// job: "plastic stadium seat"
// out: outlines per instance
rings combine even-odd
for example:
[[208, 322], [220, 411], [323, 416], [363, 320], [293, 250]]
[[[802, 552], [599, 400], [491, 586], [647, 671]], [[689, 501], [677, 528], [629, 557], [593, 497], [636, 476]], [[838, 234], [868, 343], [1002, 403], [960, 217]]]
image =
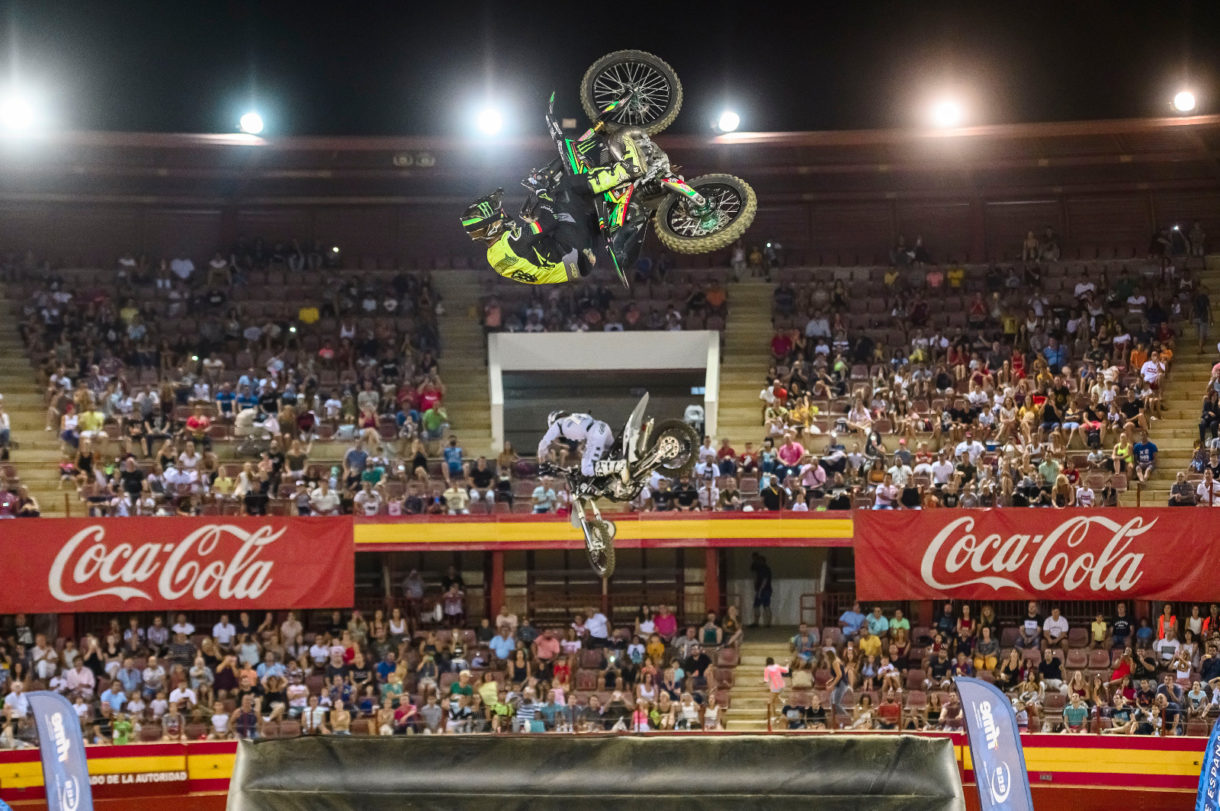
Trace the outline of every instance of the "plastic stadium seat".
[[1110, 654], [1107, 650], [1097, 649], [1089, 652], [1088, 669], [1105, 670], [1111, 668]]
[[285, 738], [298, 737], [301, 733], [301, 727], [299, 722], [295, 720], [283, 720], [279, 722], [278, 737]]
[[906, 685], [907, 689], [913, 691], [917, 691], [922, 689], [927, 675], [923, 669], [918, 668], [908, 669]]
[[1070, 648], [1063, 665], [1070, 670], [1083, 670], [1088, 666], [1089, 658], [1088, 651], [1080, 648]]
[[1068, 643], [1071, 648], [1085, 648], [1088, 644], [1088, 629], [1084, 627], [1075, 627], [1069, 629]]

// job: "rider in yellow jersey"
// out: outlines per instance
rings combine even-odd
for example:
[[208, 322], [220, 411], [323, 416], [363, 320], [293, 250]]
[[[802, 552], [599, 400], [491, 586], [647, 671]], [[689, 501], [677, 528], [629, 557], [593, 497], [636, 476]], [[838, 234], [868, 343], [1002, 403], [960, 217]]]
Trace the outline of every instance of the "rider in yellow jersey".
[[487, 244], [487, 261], [496, 273], [512, 280], [529, 284], [548, 284], [572, 281], [589, 272], [596, 260], [592, 240], [593, 225], [587, 222], [590, 207], [581, 200], [631, 181], [642, 172], [642, 163], [633, 147], [623, 159], [607, 167], [598, 167], [585, 174], [566, 176], [553, 197], [545, 193], [533, 194], [519, 217], [509, 217], [502, 208], [502, 188], [469, 206], [462, 218], [463, 226], [472, 239]]

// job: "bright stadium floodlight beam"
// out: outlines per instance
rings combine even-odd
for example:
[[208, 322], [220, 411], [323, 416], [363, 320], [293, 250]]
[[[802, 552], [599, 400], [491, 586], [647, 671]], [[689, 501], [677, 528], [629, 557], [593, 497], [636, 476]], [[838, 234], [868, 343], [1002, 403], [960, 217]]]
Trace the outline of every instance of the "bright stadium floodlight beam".
[[740, 124], [740, 118], [739, 114], [731, 110], [726, 110], [720, 114], [717, 123], [717, 131], [724, 133], [736, 131]]
[[503, 119], [499, 111], [493, 108], [485, 108], [479, 112], [476, 120], [476, 124], [480, 132], [486, 135], [490, 136], [498, 134], [501, 130], [503, 126]]
[[964, 119], [964, 111], [962, 107], [957, 101], [950, 99], [945, 99], [936, 103], [932, 109], [932, 119], [936, 126], [947, 128], [959, 126]]
[[11, 92], [0, 99], [0, 126], [7, 132], [13, 134], [27, 133], [33, 129], [37, 123], [37, 116], [34, 107], [28, 98], [16, 92]]
[[1196, 107], [1197, 101], [1194, 93], [1188, 90], [1182, 90], [1173, 97], [1173, 108], [1180, 113], [1186, 113], [1194, 111]]
[[239, 128], [244, 132], [253, 135], [258, 135], [264, 130], [264, 121], [260, 114], [254, 111], [249, 111], [242, 115], [239, 121]]

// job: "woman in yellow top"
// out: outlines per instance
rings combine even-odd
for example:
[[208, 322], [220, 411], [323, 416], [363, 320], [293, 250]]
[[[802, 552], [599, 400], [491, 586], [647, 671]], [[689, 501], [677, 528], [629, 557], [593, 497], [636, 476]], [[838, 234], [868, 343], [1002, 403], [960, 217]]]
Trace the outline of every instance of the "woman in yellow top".
[[1132, 460], [1133, 452], [1133, 447], [1129, 439], [1122, 435], [1114, 446], [1111, 459], [1115, 473], [1126, 473]]

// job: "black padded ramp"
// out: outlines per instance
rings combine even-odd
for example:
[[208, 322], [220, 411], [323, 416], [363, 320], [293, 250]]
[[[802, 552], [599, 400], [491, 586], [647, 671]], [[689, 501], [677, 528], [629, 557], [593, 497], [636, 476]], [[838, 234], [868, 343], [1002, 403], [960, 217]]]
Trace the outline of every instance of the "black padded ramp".
[[562, 809], [566, 811], [631, 807], [695, 809], [798, 808], [820, 811], [955, 811], [966, 808], [952, 744], [950, 739], [897, 735], [700, 735], [659, 736], [543, 734], [512, 736], [311, 737], [240, 743], [228, 798], [228, 811], [432, 809]]

